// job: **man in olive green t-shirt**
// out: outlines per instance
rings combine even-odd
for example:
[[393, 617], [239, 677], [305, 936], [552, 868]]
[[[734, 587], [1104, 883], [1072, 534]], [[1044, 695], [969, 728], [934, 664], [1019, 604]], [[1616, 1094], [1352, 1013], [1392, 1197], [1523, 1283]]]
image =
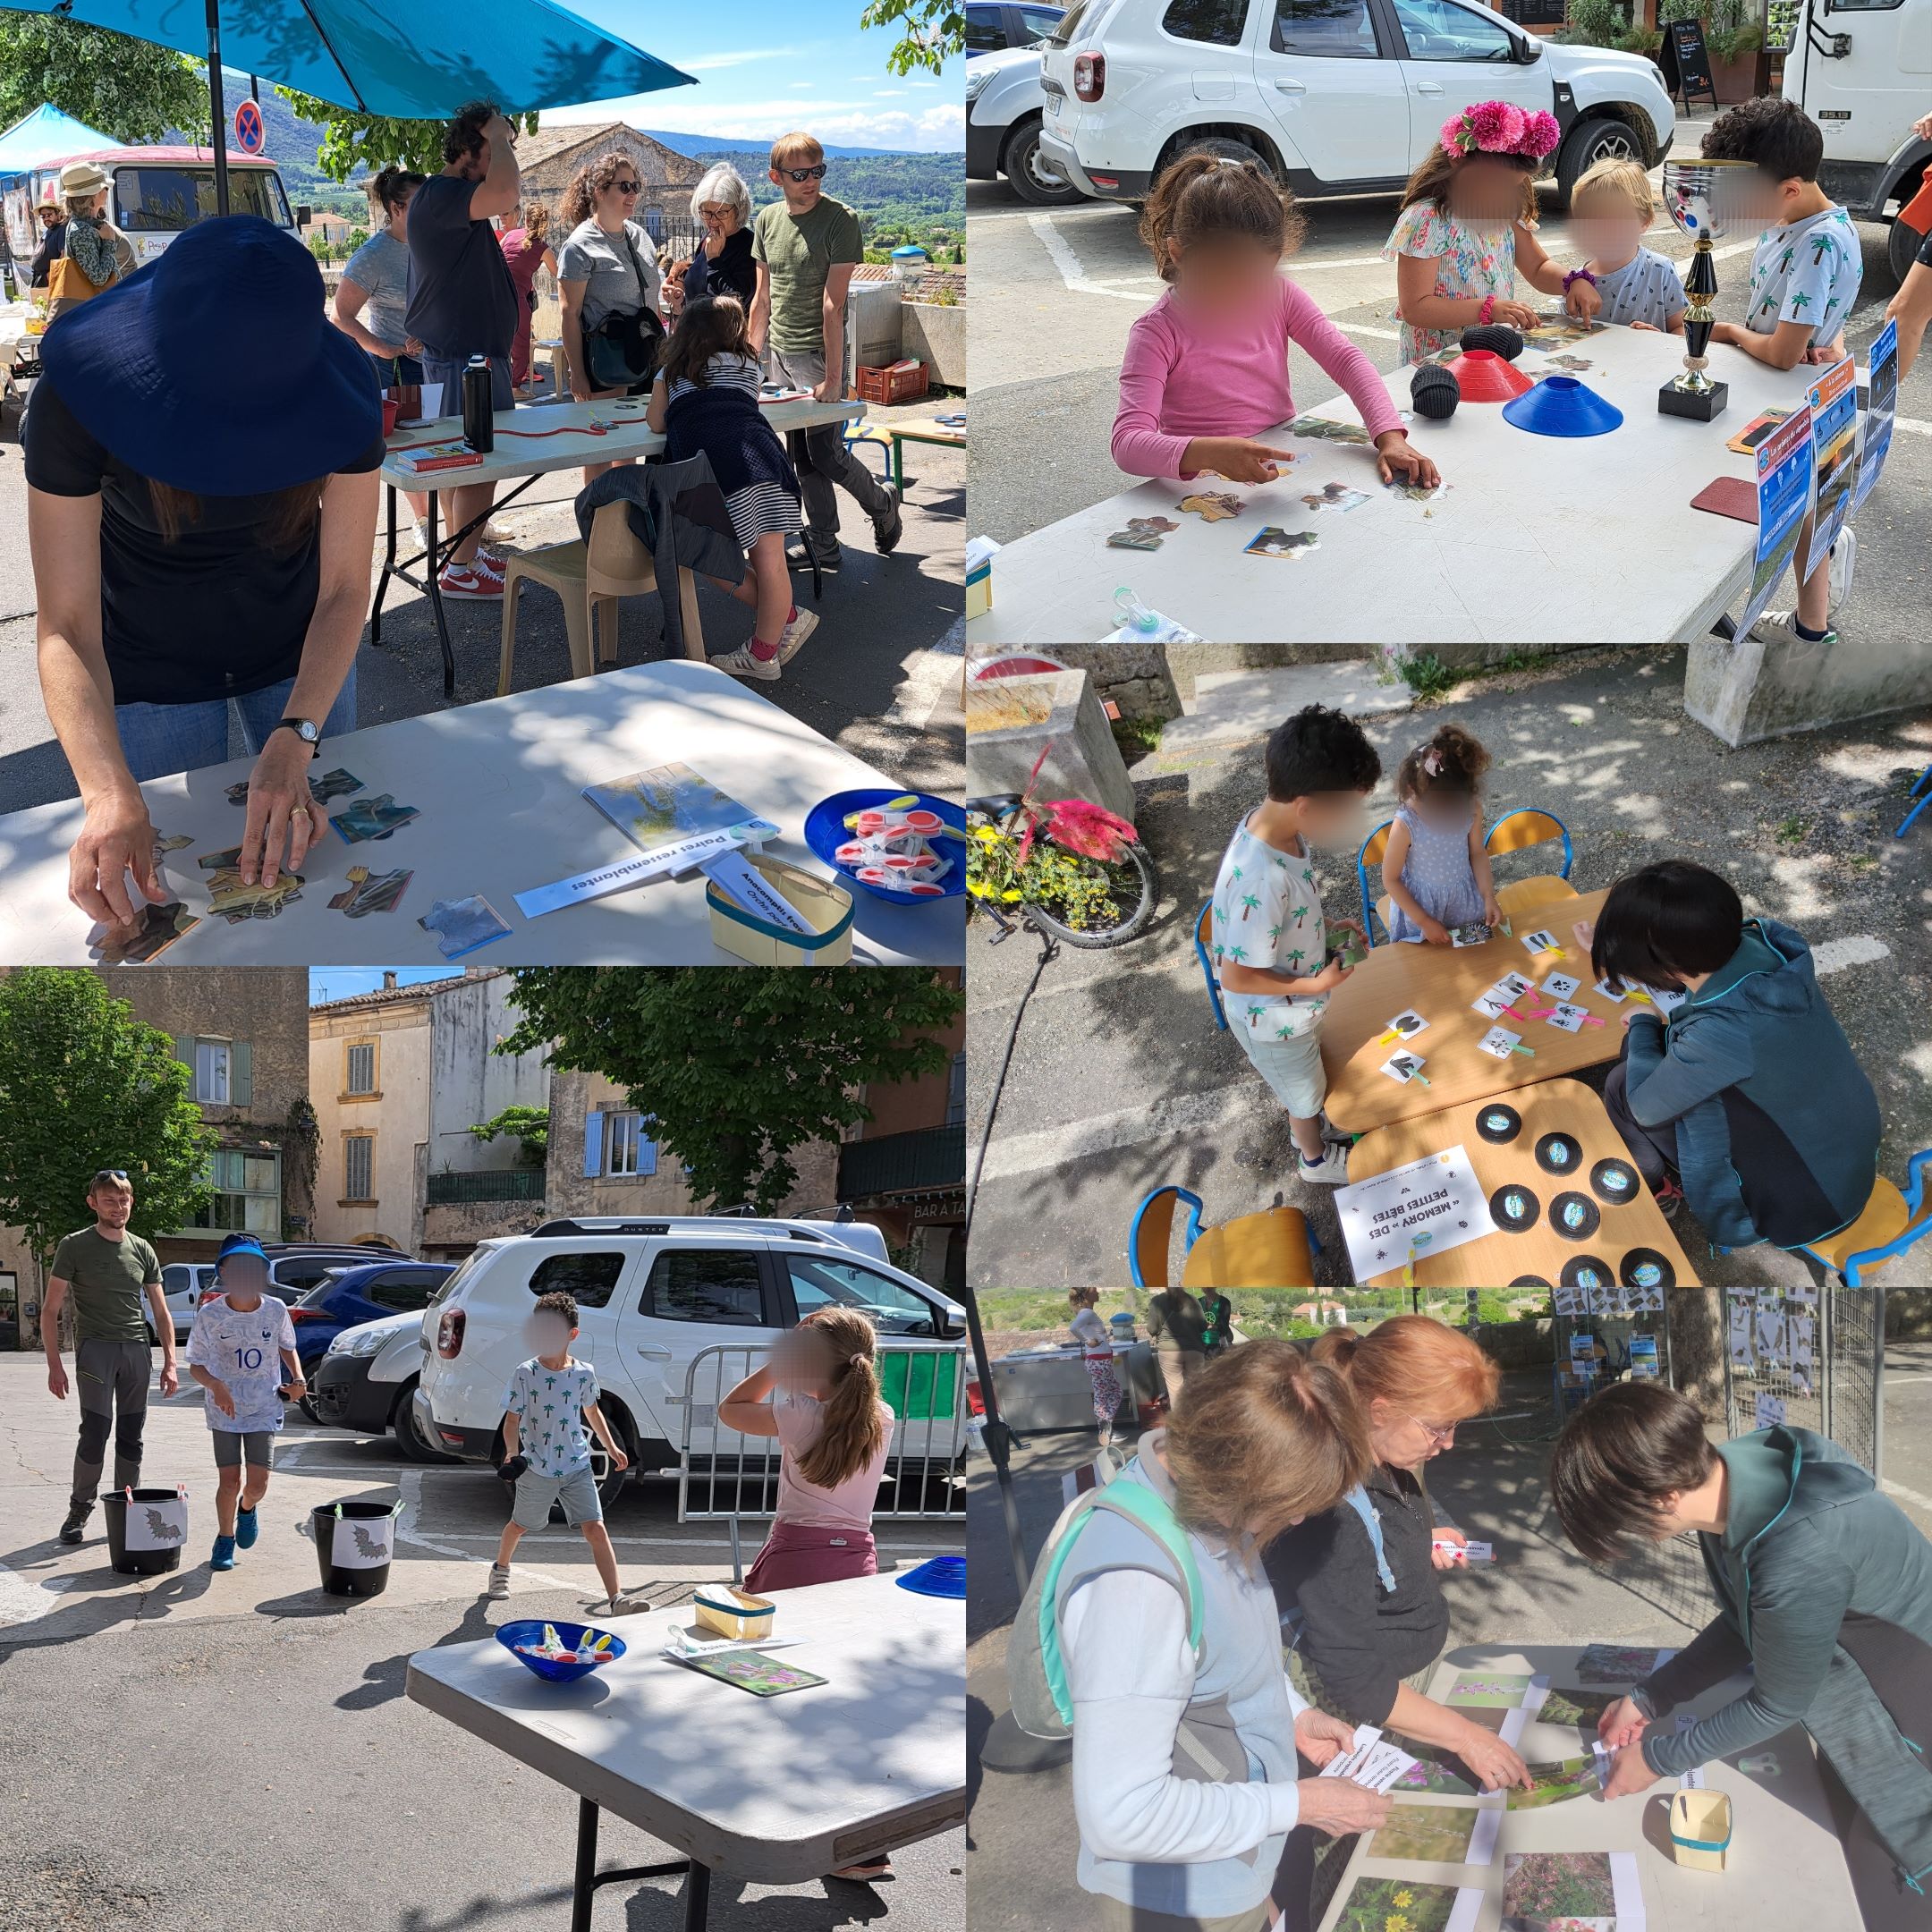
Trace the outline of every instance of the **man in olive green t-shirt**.
[[50, 1393], [64, 1401], [71, 1386], [61, 1352], [59, 1325], [62, 1309], [72, 1296], [76, 1339], [74, 1379], [81, 1416], [70, 1508], [59, 1533], [62, 1543], [79, 1544], [99, 1488], [110, 1429], [114, 1437], [114, 1487], [139, 1485], [151, 1360], [147, 1306], [163, 1350], [160, 1392], [172, 1395], [178, 1386], [173, 1319], [166, 1304], [158, 1257], [149, 1242], [128, 1231], [135, 1194], [125, 1172], [103, 1169], [93, 1175], [87, 1196], [96, 1224], [64, 1237], [55, 1250], [40, 1318]]
[[[754, 223], [753, 256], [758, 275], [750, 318], [750, 335], [765, 360], [767, 377], [829, 402], [844, 401], [844, 309], [853, 268], [864, 260], [860, 223], [852, 210], [821, 191], [826, 165], [821, 144], [807, 133], [783, 136], [771, 148], [769, 177], [784, 198], [760, 210]], [[845, 446], [841, 423], [829, 423], [807, 432], [800, 479], [809, 555], [823, 572], [838, 568], [839, 513], [835, 484], [846, 489], [872, 520], [879, 555], [889, 555], [902, 533], [898, 501]]]

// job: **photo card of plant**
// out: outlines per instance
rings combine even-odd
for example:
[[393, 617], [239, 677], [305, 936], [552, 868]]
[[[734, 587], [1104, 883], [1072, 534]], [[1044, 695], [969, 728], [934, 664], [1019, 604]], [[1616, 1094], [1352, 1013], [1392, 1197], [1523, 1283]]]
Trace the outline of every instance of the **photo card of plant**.
[[1365, 1854], [1375, 1859], [1456, 1865], [1489, 1863], [1494, 1855], [1503, 1812], [1494, 1806], [1482, 1808], [1397, 1802], [1393, 1802], [1387, 1820], [1374, 1831]]
[[1636, 1854], [1628, 1852], [1539, 1852], [1506, 1855], [1501, 1932], [1644, 1932], [1645, 1919]]
[[1447, 1697], [1448, 1705], [1459, 1708], [1472, 1706], [1508, 1708], [1523, 1705], [1538, 1679], [1530, 1674], [1467, 1672], [1459, 1674]]
[[1554, 1762], [1528, 1764], [1526, 1767], [1533, 1784], [1529, 1791], [1513, 1787], [1508, 1792], [1507, 1808], [1512, 1810], [1538, 1808], [1599, 1792], [1602, 1775], [1595, 1758], [1574, 1758]]
[[1479, 1888], [1359, 1876], [1332, 1926], [1331, 1932], [1472, 1932], [1484, 1894]]
[[1537, 1715], [1538, 1722], [1565, 1727], [1574, 1727], [1594, 1735], [1602, 1714], [1624, 1694], [1622, 1690], [1553, 1688], [1546, 1693]]

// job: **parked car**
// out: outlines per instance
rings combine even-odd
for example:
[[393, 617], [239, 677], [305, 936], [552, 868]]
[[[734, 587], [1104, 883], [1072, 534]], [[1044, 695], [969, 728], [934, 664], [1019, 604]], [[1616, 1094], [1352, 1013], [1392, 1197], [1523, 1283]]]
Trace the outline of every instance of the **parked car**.
[[[184, 1344], [191, 1332], [195, 1311], [212, 1287], [216, 1272], [214, 1263], [165, 1263], [161, 1271], [166, 1303], [174, 1320], [174, 1338], [177, 1346]], [[147, 1320], [150, 1345], [159, 1342], [150, 1311]]]
[[1041, 207], [1081, 200], [1080, 191], [1057, 170], [1046, 165], [1039, 149], [1046, 98], [1041, 85], [1041, 53], [1036, 48], [1025, 47], [991, 54], [969, 63], [967, 70], [966, 177], [988, 181], [1003, 175], [1019, 199]]
[[315, 1420], [370, 1436], [392, 1432], [400, 1450], [411, 1461], [432, 1463], [454, 1460], [422, 1431], [413, 1400], [424, 1359], [421, 1314], [402, 1311], [336, 1333], [317, 1366], [310, 1384]]
[[1011, 48], [1030, 47], [1050, 32], [1063, 17], [1063, 8], [1018, 3], [1014, 0], [967, 0], [965, 39], [968, 60]]
[[1042, 85], [1046, 97], [1040, 157], [1083, 193], [1125, 201], [1144, 200], [1156, 177], [1181, 155], [1197, 150], [1258, 164], [1301, 198], [1397, 191], [1437, 140], [1443, 122], [1475, 102], [1496, 97], [1554, 114], [1563, 131], [1551, 165], [1563, 199], [1587, 167], [1606, 157], [1634, 157], [1650, 168], [1670, 149], [1675, 112], [1656, 64], [1646, 56], [1542, 40], [1482, 4], [1455, 0], [1075, 0], [1042, 49]]
[[[833, 1301], [857, 1308], [886, 1335], [950, 1340], [964, 1334], [964, 1310], [942, 1292], [891, 1266], [881, 1231], [869, 1224], [725, 1217], [673, 1217], [652, 1221], [583, 1217], [549, 1221], [529, 1235], [484, 1241], [444, 1286], [421, 1321], [425, 1357], [415, 1402], [420, 1429], [464, 1461], [494, 1462], [499, 1458], [503, 1394], [513, 1368], [527, 1354], [521, 1331], [535, 1297], [556, 1288], [572, 1292], [580, 1309], [580, 1334], [572, 1352], [597, 1370], [603, 1411], [638, 1471], [675, 1468], [680, 1461], [684, 1391], [691, 1365], [702, 1350], [720, 1345], [761, 1348], [805, 1315]], [[597, 1446], [592, 1463], [607, 1496], [623, 1486]], [[719, 1446], [733, 1447], [742, 1438], [720, 1430]]]
[[[400, 1312], [419, 1316], [442, 1284], [454, 1272], [454, 1264], [383, 1260], [371, 1265], [332, 1269], [289, 1310], [305, 1378], [309, 1379], [336, 1336], [343, 1331]], [[301, 1405], [311, 1419], [319, 1419], [312, 1390]]]

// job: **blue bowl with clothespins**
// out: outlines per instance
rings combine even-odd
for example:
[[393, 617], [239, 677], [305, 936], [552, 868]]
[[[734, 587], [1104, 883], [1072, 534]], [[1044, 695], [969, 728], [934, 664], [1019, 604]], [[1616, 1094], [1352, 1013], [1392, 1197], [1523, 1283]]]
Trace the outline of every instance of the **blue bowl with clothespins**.
[[523, 1620], [505, 1623], [496, 1630], [496, 1639], [537, 1676], [549, 1682], [564, 1683], [576, 1682], [625, 1654], [626, 1646], [619, 1637], [591, 1626], [547, 1620]]
[[[936, 903], [963, 895], [966, 883], [966, 819], [963, 809], [952, 801], [928, 794], [878, 788], [860, 788], [833, 794], [809, 809], [802, 832], [811, 852], [850, 886], [893, 904]], [[931, 815], [938, 822], [925, 835], [930, 849], [949, 861], [942, 875], [930, 882], [932, 889], [903, 890], [867, 877], [873, 866], [850, 864], [839, 857], [840, 849], [853, 843], [861, 814], [897, 810]]]

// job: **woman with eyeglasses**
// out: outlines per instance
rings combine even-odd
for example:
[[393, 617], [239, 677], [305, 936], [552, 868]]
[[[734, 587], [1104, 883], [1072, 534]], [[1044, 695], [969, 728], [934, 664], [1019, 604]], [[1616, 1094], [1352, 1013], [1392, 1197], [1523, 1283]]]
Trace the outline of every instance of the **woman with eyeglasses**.
[[1462, 1533], [1436, 1526], [1419, 1471], [1453, 1443], [1456, 1426], [1495, 1404], [1499, 1369], [1472, 1340], [1431, 1317], [1394, 1317], [1360, 1335], [1347, 1328], [1330, 1329], [1311, 1348], [1313, 1360], [1340, 1371], [1355, 1400], [1375, 1460], [1367, 1478], [1335, 1507], [1307, 1521], [1275, 1543], [1266, 1560], [1281, 1604], [1299, 1608], [1300, 1626], [1290, 1671], [1303, 1696], [1352, 1723], [1373, 1724], [1460, 1759], [1487, 1791], [1528, 1784], [1523, 1758], [1470, 1715], [1434, 1701], [1421, 1691], [1448, 1636], [1449, 1614], [1436, 1573], [1465, 1561], [1458, 1550], [1436, 1548], [1437, 1540], [1460, 1545]]
[[681, 300], [690, 302], [707, 295], [733, 294], [749, 312], [755, 299], [758, 277], [750, 225], [752, 212], [750, 191], [744, 180], [730, 164], [720, 162], [708, 170], [692, 192], [692, 218], [704, 231], [704, 241], [695, 248], [681, 278]]
[[[565, 192], [562, 216], [571, 231], [557, 255], [564, 346], [571, 395], [580, 402], [648, 393], [665, 334], [662, 318], [662, 275], [656, 243], [634, 215], [642, 186], [638, 163], [629, 154], [613, 150], [579, 171]], [[607, 462], [584, 465], [585, 484], [614, 466]]]

